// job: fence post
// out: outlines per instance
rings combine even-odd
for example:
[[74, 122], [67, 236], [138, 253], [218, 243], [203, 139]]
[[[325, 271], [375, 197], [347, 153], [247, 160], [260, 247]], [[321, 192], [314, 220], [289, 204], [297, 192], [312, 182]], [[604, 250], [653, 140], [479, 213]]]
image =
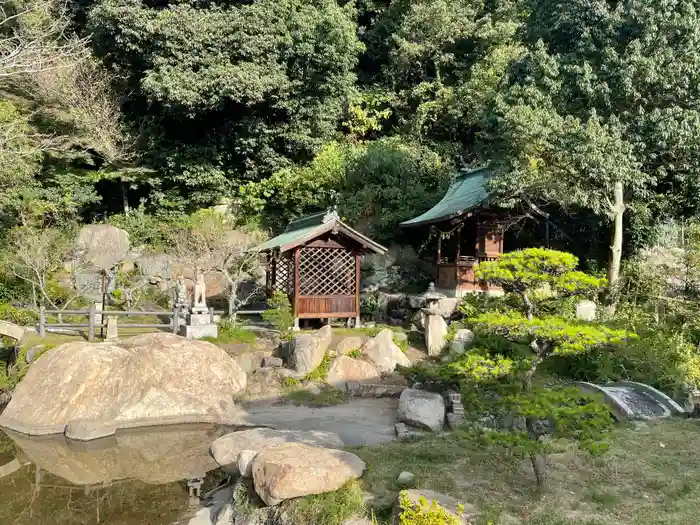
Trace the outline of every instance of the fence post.
[[39, 334], [41, 338], [44, 338], [46, 334], [46, 317], [45, 308], [42, 304], [42, 306], [40, 306], [39, 315]]
[[96, 307], [94, 303], [92, 303], [89, 309], [88, 316], [88, 341], [93, 341], [95, 334], [95, 317]]
[[174, 306], [173, 309], [173, 320], [172, 324], [173, 334], [177, 334], [179, 330], [179, 306]]
[[209, 320], [210, 324], [213, 324], [214, 322], [214, 309], [213, 307], [209, 307], [208, 312], [209, 310], [209, 315], [210, 319]]

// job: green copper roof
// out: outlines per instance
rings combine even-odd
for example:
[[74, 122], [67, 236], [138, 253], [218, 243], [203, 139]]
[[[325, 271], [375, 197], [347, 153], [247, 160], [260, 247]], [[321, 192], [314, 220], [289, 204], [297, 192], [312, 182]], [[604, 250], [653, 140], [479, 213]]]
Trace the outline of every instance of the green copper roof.
[[253, 251], [261, 251], [278, 250], [284, 252], [310, 241], [331, 230], [341, 233], [353, 239], [368, 249], [382, 254], [386, 252], [386, 248], [375, 242], [343, 223], [335, 211], [327, 211], [299, 218], [291, 221], [283, 233], [254, 248]]
[[487, 187], [488, 180], [492, 174], [486, 167], [482, 167], [468, 171], [464, 171], [457, 175], [444, 196], [434, 207], [420, 215], [399, 225], [407, 227], [438, 223], [455, 217], [472, 210], [482, 205], [489, 195]]

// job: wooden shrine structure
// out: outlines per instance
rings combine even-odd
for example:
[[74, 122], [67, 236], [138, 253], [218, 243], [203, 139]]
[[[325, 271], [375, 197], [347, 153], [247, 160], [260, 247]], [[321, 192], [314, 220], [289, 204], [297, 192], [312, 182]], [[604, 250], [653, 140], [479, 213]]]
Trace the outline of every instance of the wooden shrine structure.
[[342, 222], [335, 211], [328, 211], [300, 218], [291, 222], [283, 233], [271, 239], [254, 249], [267, 255], [266, 289], [269, 295], [278, 291], [286, 293], [291, 303], [297, 329], [299, 319], [326, 318], [354, 318], [359, 327], [360, 264], [362, 255], [369, 252], [385, 254], [386, 248], [371, 240]]
[[410, 220], [401, 223], [402, 227], [421, 227], [429, 226], [437, 231], [436, 276], [436, 288], [441, 292], [458, 297], [471, 292], [500, 292], [500, 288], [495, 288], [477, 280], [473, 269], [478, 262], [496, 259], [503, 251], [503, 223], [496, 210], [490, 208], [488, 201], [489, 194], [487, 186], [490, 172], [486, 166], [478, 169], [461, 171], [454, 179], [442, 199], [428, 211]]

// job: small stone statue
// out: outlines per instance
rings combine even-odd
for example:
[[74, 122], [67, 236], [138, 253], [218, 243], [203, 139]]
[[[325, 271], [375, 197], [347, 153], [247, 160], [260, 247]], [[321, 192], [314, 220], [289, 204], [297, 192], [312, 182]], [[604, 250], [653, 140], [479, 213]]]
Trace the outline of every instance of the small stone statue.
[[198, 272], [196, 280], [194, 287], [194, 294], [193, 311], [200, 311], [204, 312], [207, 310], [206, 299], [206, 286], [205, 279], [203, 273]]
[[177, 277], [175, 286], [175, 290], [174, 307], [187, 307], [188, 305], [187, 288], [184, 279], [185, 278], [181, 275]]
[[434, 293], [435, 291], [435, 286], [434, 282], [430, 282], [428, 288], [427, 292]]

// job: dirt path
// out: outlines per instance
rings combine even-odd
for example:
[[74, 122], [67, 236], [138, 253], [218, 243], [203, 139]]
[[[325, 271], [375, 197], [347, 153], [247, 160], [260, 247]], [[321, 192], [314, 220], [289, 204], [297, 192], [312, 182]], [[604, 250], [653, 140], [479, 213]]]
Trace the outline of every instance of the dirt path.
[[348, 446], [363, 445], [374, 445], [388, 443], [395, 438], [394, 426], [397, 421], [398, 398], [380, 398], [378, 399], [354, 399], [345, 404], [326, 407], [314, 408], [290, 405], [279, 405], [269, 401], [255, 401], [241, 406], [240, 424], [267, 426], [279, 429], [304, 430], [323, 430], [337, 433]]

